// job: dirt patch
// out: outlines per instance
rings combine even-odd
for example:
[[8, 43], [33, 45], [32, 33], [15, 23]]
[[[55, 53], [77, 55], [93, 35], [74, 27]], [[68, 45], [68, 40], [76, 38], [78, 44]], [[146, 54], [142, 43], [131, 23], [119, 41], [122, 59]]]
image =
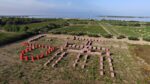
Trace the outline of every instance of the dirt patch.
[[150, 46], [148, 45], [132, 45], [132, 49], [131, 50], [133, 55], [134, 55], [143, 59], [146, 63], [150, 64], [150, 55], [149, 57], [150, 53]]

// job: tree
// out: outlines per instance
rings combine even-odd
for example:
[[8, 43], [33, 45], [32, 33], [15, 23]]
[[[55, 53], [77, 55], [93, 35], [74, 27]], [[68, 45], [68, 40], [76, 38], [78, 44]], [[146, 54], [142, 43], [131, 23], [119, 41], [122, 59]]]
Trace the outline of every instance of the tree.
[[23, 32], [27, 32], [29, 28], [28, 26], [25, 26], [19, 29], [21, 30], [19, 31]]

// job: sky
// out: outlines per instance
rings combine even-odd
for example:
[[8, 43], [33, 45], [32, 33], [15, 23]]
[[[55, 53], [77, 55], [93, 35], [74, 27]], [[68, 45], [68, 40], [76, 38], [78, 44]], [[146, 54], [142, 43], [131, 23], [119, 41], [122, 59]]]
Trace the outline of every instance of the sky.
[[150, 0], [0, 0], [0, 15], [50, 15], [56, 17], [88, 17], [104, 15], [108, 15], [123, 16], [150, 16]]

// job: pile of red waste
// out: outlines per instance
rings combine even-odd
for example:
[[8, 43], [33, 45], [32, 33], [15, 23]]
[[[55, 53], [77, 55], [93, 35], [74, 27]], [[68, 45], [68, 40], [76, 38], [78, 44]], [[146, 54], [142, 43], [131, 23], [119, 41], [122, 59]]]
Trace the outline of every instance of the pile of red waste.
[[[20, 44], [23, 46], [26, 46], [26, 49], [22, 50], [20, 53], [20, 60], [24, 60], [27, 61], [31, 60], [33, 63], [35, 60], [39, 60], [45, 57], [46, 56], [48, 56], [51, 52], [55, 50], [55, 48], [47, 45], [39, 44], [24, 42]], [[35, 56], [34, 55], [28, 56], [25, 54], [31, 52], [36, 49], [40, 49], [41, 48], [46, 48], [47, 49], [46, 52], [43, 52]]]

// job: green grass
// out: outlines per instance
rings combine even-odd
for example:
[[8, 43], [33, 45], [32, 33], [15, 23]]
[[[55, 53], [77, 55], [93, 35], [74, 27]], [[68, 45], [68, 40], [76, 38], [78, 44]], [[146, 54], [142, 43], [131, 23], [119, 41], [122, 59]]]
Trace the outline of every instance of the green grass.
[[110, 23], [104, 23], [103, 21], [103, 26], [105, 26], [112, 34], [116, 36], [121, 35], [129, 36], [142, 37], [150, 37], [150, 27], [141, 27], [127, 26], [118, 26], [110, 25]]
[[57, 20], [55, 21], [48, 21], [44, 22], [34, 23], [28, 24], [20, 25], [20, 27], [28, 26], [30, 28], [39, 28], [49, 25], [50, 23], [54, 23], [61, 24], [66, 21], [61, 20]]
[[117, 35], [115, 36], [119, 35], [119, 32], [114, 29], [113, 26], [107, 23], [102, 23], [101, 21], [101, 25], [106, 26], [104, 27], [108, 29], [107, 30], [113, 35]]
[[12, 42], [22, 39], [26, 38], [30, 35], [26, 33], [22, 33], [8, 32], [0, 32], [0, 45], [6, 44]]
[[150, 28], [149, 27], [143, 28], [139, 28], [129, 27], [119, 26], [118, 26], [114, 28], [116, 29], [116, 30], [122, 34], [123, 34], [127, 36], [132, 36], [143, 37], [150, 36]]
[[56, 32], [54, 31], [61, 32], [72, 33], [76, 33], [81, 32], [85, 34], [94, 34], [103, 35], [108, 33], [102, 28], [98, 25], [72, 25], [74, 26], [70, 26], [57, 29], [52, 30], [52, 32]]
[[12, 33], [8, 32], [10, 33], [6, 32], [8, 33], [2, 33], [1, 31], [0, 36], [0, 42], [5, 41], [18, 36], [22, 34], [20, 33]]

